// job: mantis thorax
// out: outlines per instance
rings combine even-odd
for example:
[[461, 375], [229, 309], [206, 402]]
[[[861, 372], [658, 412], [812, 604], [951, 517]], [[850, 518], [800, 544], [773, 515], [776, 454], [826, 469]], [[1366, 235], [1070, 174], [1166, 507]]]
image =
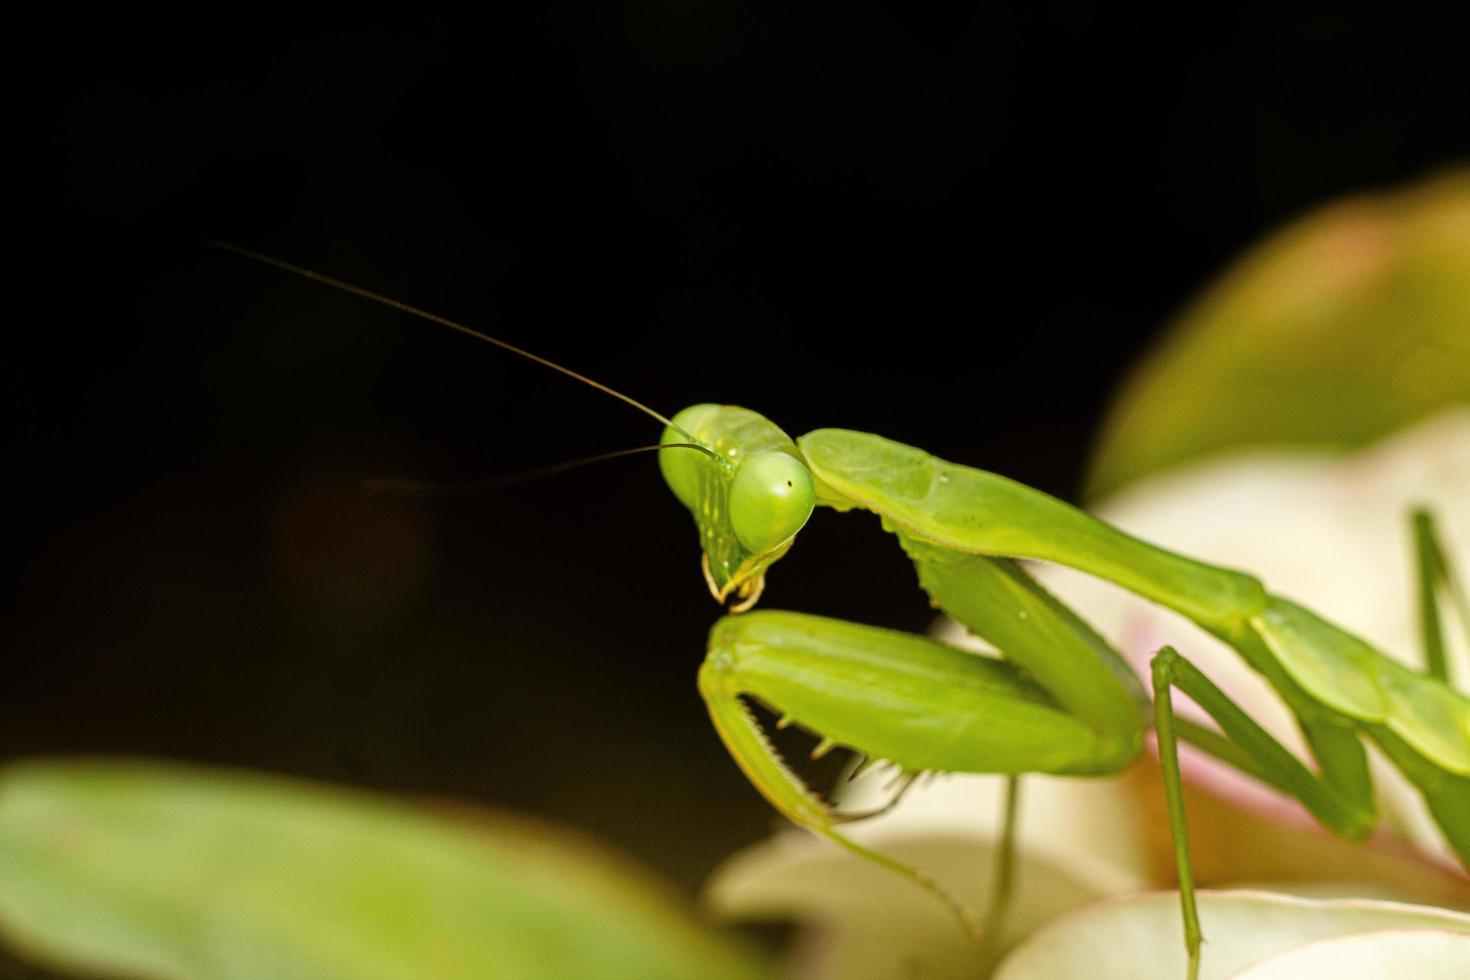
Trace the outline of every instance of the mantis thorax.
[[712, 595], [722, 603], [733, 595], [739, 601], [733, 610], [741, 611], [755, 604], [763, 587], [765, 571], [788, 550], [794, 537], [810, 516], [815, 500], [812, 478], [793, 440], [777, 426], [755, 412], [733, 406], [702, 404], [684, 409], [673, 418], [674, 427], [664, 429], [663, 444], [684, 442], [691, 438], [714, 454], [667, 451], [660, 453], [661, 468], [669, 486], [694, 517], [699, 533], [704, 573]]

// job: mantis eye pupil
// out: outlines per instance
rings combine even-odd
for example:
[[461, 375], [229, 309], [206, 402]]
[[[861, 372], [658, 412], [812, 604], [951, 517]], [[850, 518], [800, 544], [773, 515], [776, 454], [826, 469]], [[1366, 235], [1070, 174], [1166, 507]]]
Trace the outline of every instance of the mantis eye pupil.
[[774, 451], [746, 459], [735, 477], [730, 492], [730, 516], [734, 531], [742, 546], [752, 553], [761, 553], [777, 546], [799, 531], [811, 514], [815, 501], [815, 492], [809, 471], [801, 460], [784, 452]]

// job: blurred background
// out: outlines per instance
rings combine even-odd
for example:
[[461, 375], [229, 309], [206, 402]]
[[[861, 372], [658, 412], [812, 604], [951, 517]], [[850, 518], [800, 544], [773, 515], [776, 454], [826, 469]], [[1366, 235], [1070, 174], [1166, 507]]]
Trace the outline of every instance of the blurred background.
[[[0, 713], [0, 758], [53, 752], [124, 753], [245, 766], [381, 790], [510, 806], [597, 834], [691, 892], [723, 855], [766, 834], [774, 819], [717, 743], [693, 682], [717, 610], [700, 579], [694, 528], [645, 457], [614, 462], [481, 497], [431, 503], [363, 495], [367, 477], [469, 480], [657, 440], [657, 425], [608, 398], [481, 344], [201, 245], [209, 237], [256, 248], [466, 322], [584, 372], [669, 414], [697, 400], [746, 404], [796, 434], [827, 425], [874, 431], [1077, 499], [1103, 405], [1170, 317], [1245, 246], [1293, 217], [1349, 191], [1396, 186], [1467, 158], [1470, 124], [1463, 15], [1404, 10], [1145, 23], [1065, 4], [1020, 11], [643, 4], [482, 14], [478, 21], [401, 11], [391, 22], [233, 14], [187, 22], [126, 18], [17, 26], [4, 67], [10, 129], [4, 435], [11, 499]], [[922, 630], [932, 616], [903, 557], [871, 519], [820, 514], [772, 576], [764, 603]]]

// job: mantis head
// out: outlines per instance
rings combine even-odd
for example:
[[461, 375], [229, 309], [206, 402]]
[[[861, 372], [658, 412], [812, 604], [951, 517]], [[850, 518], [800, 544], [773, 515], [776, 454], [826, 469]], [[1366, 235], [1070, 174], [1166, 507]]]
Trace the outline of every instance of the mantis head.
[[699, 531], [704, 575], [712, 595], [722, 604], [732, 597], [738, 600], [731, 610], [739, 613], [753, 606], [762, 592], [766, 570], [789, 549], [796, 533], [803, 527], [813, 510], [816, 495], [812, 477], [794, 441], [770, 421], [748, 409], [700, 403], [678, 413], [663, 434], [661, 444], [695, 443], [709, 452], [665, 451], [659, 454], [663, 476], [676, 496], [691, 511]]

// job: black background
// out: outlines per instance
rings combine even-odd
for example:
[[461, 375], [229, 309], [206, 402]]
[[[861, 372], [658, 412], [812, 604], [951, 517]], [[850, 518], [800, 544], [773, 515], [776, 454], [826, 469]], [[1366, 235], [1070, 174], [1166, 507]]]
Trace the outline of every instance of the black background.
[[[624, 460], [474, 499], [429, 503], [364, 496], [358, 483], [369, 476], [480, 477], [655, 440], [658, 426], [608, 398], [467, 339], [203, 246], [212, 237], [260, 249], [465, 321], [581, 370], [668, 413], [697, 400], [744, 403], [796, 433], [831, 424], [873, 431], [1073, 496], [1107, 397], [1168, 318], [1241, 249], [1290, 218], [1341, 193], [1395, 184], [1463, 159], [1470, 148], [1470, 86], [1462, 18], [1421, 12], [1145, 22], [1064, 4], [1000, 10], [667, 3], [463, 20], [423, 13], [383, 21], [308, 16], [18, 26], [6, 61], [8, 216], [4, 432], [9, 491], [0, 756], [63, 751], [140, 753], [269, 769], [375, 788], [509, 805], [599, 833], [692, 889], [723, 854], [766, 833], [773, 818], [718, 746], [693, 686], [706, 630], [717, 614], [698, 573], [695, 532], [646, 459]], [[765, 602], [920, 630], [930, 615], [902, 558], [870, 519], [820, 514], [773, 576]]]

